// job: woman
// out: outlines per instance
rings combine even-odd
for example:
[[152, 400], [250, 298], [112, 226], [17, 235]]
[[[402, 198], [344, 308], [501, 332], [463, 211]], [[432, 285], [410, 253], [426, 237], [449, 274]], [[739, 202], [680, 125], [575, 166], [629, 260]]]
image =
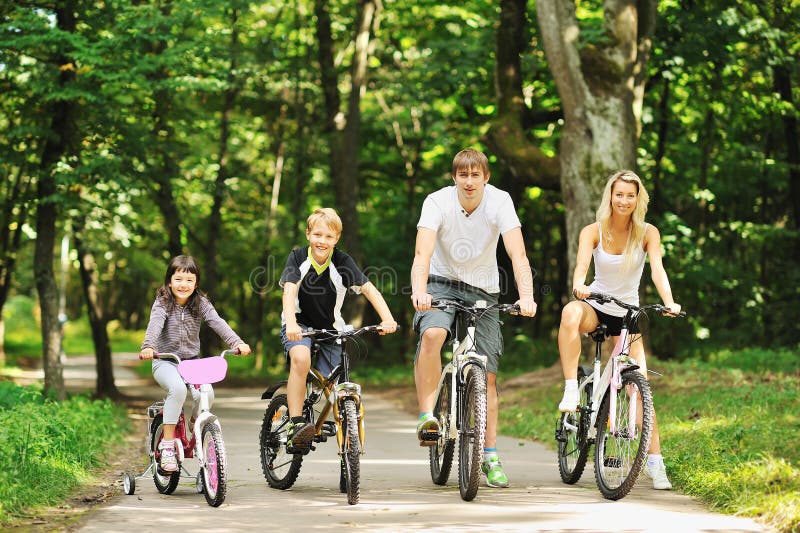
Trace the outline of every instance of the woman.
[[[665, 306], [677, 314], [681, 308], [673, 299], [667, 275], [663, 267], [660, 234], [656, 227], [644, 222], [649, 197], [639, 177], [633, 171], [621, 170], [612, 175], [607, 182], [596, 215], [596, 222], [583, 228], [580, 234], [576, 265], [573, 277], [573, 293], [578, 299], [567, 304], [563, 309], [558, 339], [561, 363], [565, 381], [565, 392], [558, 409], [563, 412], [575, 411], [579, 401], [577, 370], [581, 347], [580, 334], [590, 333], [601, 323], [606, 324], [615, 344], [618, 338], [626, 311], [614, 303], [601, 304], [594, 301], [583, 301], [592, 292], [606, 293], [632, 305], [639, 305], [638, 292], [644, 266], [645, 254], [649, 257], [652, 280]], [[658, 428], [654, 413], [654, 423], [645, 472], [653, 481], [654, 489], [667, 490], [673, 488], [666, 474], [661, 452]], [[640, 337], [630, 346], [630, 354], [640, 365], [640, 371], [646, 376], [646, 361], [643, 343]], [[591, 259], [594, 260], [595, 278], [589, 286], [584, 285]], [[633, 327], [629, 333], [639, 333], [638, 328]]]

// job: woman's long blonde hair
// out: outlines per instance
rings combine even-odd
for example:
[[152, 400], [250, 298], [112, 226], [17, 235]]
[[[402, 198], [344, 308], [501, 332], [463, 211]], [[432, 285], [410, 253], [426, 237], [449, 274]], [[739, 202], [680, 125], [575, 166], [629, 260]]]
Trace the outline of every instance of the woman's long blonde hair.
[[637, 189], [637, 203], [632, 215], [630, 232], [623, 253], [622, 270], [623, 274], [628, 271], [636, 261], [638, 253], [642, 251], [642, 245], [645, 234], [645, 218], [649, 201], [649, 196], [641, 180], [637, 174], [629, 170], [620, 170], [610, 176], [605, 186], [601, 201], [596, 213], [596, 219], [607, 242], [611, 242], [612, 238], [610, 230], [610, 219], [612, 214], [611, 201], [613, 186], [618, 181], [635, 184]]

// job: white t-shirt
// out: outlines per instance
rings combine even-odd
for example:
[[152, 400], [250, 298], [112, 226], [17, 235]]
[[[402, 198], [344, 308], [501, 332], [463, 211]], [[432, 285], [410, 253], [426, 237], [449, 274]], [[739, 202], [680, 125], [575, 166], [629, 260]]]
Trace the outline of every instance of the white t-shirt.
[[[593, 251], [593, 257], [595, 270], [594, 279], [589, 286], [592, 292], [599, 292], [613, 296], [628, 304], [639, 306], [639, 296], [638, 291], [644, 267], [646, 252], [641, 248], [636, 249], [635, 262], [629, 273], [623, 275], [621, 270], [624, 256], [607, 253], [603, 247], [603, 240], [602, 233], [598, 223], [599, 239], [598, 244]], [[601, 304], [595, 301], [586, 301], [593, 307], [609, 315], [617, 317], [624, 317], [627, 311], [616, 304], [612, 302]]]
[[509, 193], [487, 184], [480, 204], [468, 217], [462, 208], [454, 185], [446, 187], [428, 195], [424, 202], [417, 227], [436, 231], [436, 245], [431, 259], [430, 274], [461, 281], [490, 293], [499, 293], [499, 274], [496, 258], [497, 246], [500, 235], [521, 225]]

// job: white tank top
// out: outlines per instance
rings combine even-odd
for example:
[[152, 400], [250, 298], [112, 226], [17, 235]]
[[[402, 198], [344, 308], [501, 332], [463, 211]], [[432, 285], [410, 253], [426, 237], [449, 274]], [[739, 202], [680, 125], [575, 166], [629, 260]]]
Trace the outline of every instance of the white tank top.
[[[589, 286], [592, 292], [599, 292], [613, 296], [628, 304], [639, 306], [639, 296], [638, 292], [645, 261], [645, 252], [640, 246], [636, 251], [635, 261], [631, 271], [624, 275], [621, 272], [623, 255], [616, 255], [608, 253], [603, 249], [603, 241], [602, 230], [598, 222], [599, 238], [598, 245], [594, 248], [593, 253], [595, 276], [592, 282]], [[594, 308], [609, 315], [621, 317], [625, 316], [626, 310], [612, 302], [603, 304], [593, 301], [586, 301]]]

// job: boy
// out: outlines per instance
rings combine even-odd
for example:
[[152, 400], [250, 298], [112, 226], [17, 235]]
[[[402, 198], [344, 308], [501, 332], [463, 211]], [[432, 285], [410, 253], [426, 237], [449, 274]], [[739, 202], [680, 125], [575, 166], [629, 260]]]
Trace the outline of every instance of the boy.
[[[287, 387], [287, 403], [291, 420], [288, 430], [287, 448], [309, 447], [315, 434], [314, 426], [302, 417], [302, 408], [305, 395], [307, 375], [311, 364], [311, 339], [301, 336], [304, 329], [341, 329], [345, 324], [341, 314], [341, 307], [348, 288], [365, 295], [381, 318], [382, 334], [395, 332], [397, 325], [382, 295], [361, 271], [350, 256], [334, 247], [342, 234], [342, 221], [334, 209], [324, 208], [315, 211], [308, 217], [306, 235], [310, 246], [293, 250], [289, 255], [279, 283], [283, 287], [282, 338], [284, 349], [291, 364]], [[341, 362], [341, 345], [323, 344], [317, 367], [323, 374], [327, 374]]]
[[[431, 309], [431, 301], [437, 299], [458, 299], [471, 304], [478, 300], [486, 300], [490, 305], [497, 303], [500, 290], [496, 251], [500, 235], [511, 260], [519, 295], [518, 304], [522, 315], [532, 317], [536, 312], [531, 269], [526, 253], [519, 220], [510, 197], [507, 193], [487, 184], [490, 176], [487, 157], [479, 151], [469, 149], [458, 152], [453, 161], [451, 174], [454, 184], [431, 194], [424, 201], [418, 225], [415, 255], [411, 271], [412, 302], [417, 312], [414, 318], [414, 329], [420, 336], [415, 362], [415, 379], [420, 414], [417, 429], [420, 445], [429, 446], [435, 443], [423, 440], [423, 433], [439, 431], [438, 420], [431, 414], [441, 368], [441, 348], [450, 334], [455, 313]], [[496, 452], [496, 435], [499, 402], [496, 381], [498, 361], [503, 349], [498, 312], [487, 314], [478, 322], [477, 350], [487, 356], [487, 422], [482, 469], [490, 487], [508, 487], [508, 480]]]

